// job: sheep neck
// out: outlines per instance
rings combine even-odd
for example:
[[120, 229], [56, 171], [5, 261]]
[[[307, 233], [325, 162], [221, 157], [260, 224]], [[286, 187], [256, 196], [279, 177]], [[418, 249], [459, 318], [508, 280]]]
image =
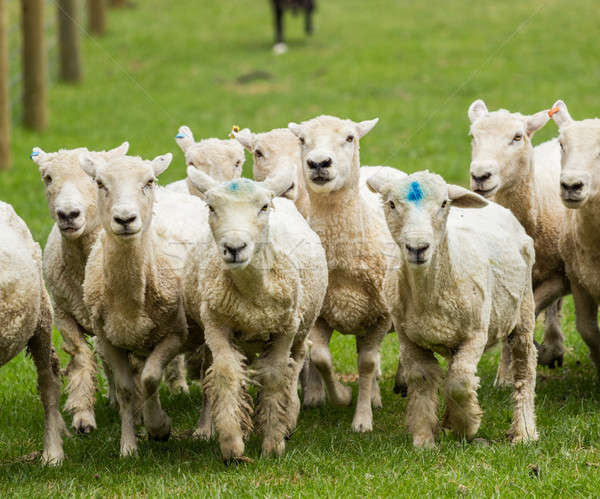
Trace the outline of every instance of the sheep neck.
[[225, 272], [229, 274], [236, 288], [241, 295], [257, 296], [263, 294], [269, 294], [271, 278], [269, 277], [275, 262], [275, 257], [271, 243], [265, 243], [262, 247], [258, 248], [249, 264], [243, 268], [227, 269]]
[[61, 234], [61, 247], [64, 261], [68, 261], [72, 264], [75, 262], [79, 262], [83, 273], [88, 257], [100, 231], [98, 227], [94, 227], [94, 230], [85, 230], [83, 234], [77, 239], [68, 239]]
[[582, 207], [574, 210], [568, 210], [572, 213], [573, 227], [579, 245], [587, 250], [597, 253], [600, 243], [600, 198], [595, 199], [589, 199], [587, 203]]

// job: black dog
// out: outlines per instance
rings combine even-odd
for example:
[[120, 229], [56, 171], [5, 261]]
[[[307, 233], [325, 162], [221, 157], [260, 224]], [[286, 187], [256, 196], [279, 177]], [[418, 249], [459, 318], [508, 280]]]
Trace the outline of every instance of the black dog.
[[274, 14], [275, 30], [275, 45], [274, 50], [279, 53], [285, 52], [286, 49], [283, 32], [283, 15], [285, 10], [291, 10], [295, 15], [299, 10], [303, 10], [305, 14], [305, 32], [310, 35], [313, 31], [312, 17], [315, 6], [315, 0], [271, 0]]

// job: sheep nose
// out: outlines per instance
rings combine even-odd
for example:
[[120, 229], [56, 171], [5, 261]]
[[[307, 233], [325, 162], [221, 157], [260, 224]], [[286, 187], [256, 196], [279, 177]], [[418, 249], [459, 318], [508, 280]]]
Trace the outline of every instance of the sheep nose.
[[430, 247], [430, 243], [421, 243], [416, 246], [411, 246], [413, 245], [407, 244], [405, 245], [406, 249], [411, 253], [417, 254], [424, 252]]
[[58, 211], [57, 209], [57, 214], [58, 218], [62, 221], [70, 221], [76, 219], [80, 214], [80, 210], [77, 209], [67, 212], [64, 211], [59, 209]]
[[564, 181], [562, 181], [560, 185], [563, 190], [569, 192], [575, 193], [583, 189], [584, 185], [582, 181], [577, 181], [572, 183], [568, 183]]
[[114, 220], [116, 223], [125, 227], [132, 223], [136, 220], [137, 216], [133, 215], [128, 217], [122, 217], [116, 216], [115, 215]]
[[226, 244], [222, 245], [224, 246], [224, 253], [225, 255], [229, 254], [233, 257], [234, 261], [237, 256], [243, 249], [247, 247], [247, 246], [246, 242], [236, 247]]
[[317, 169], [326, 168], [330, 167], [332, 163], [332, 158], [328, 158], [319, 162], [316, 162], [312, 160], [307, 160], [307, 163], [310, 169]]
[[475, 173], [471, 173], [471, 176], [474, 181], [480, 183], [482, 183], [489, 179], [491, 177], [491, 173], [489, 172], [487, 172], [481, 175], [476, 175]]

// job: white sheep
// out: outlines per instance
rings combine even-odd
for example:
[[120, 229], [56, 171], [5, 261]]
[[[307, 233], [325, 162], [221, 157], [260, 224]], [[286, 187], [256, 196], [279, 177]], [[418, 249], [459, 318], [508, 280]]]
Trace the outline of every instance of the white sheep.
[[478, 100], [471, 104], [468, 114], [471, 123], [472, 149], [472, 161], [470, 166], [471, 188], [481, 195], [498, 203], [512, 211], [534, 241], [536, 257], [533, 273], [533, 286], [536, 305], [536, 315], [546, 310], [544, 343], [539, 347], [538, 362], [551, 367], [562, 365], [565, 348], [560, 323], [560, 313], [563, 296], [569, 293], [570, 286], [565, 272], [564, 263], [559, 251], [559, 232], [565, 221], [565, 209], [559, 199], [560, 149], [557, 140], [552, 140], [533, 148], [531, 141], [534, 132], [544, 126], [549, 118], [546, 110], [527, 116], [502, 110], [488, 112], [485, 102]]
[[[134, 379], [128, 359], [129, 352], [145, 359], [140, 378], [143, 395], [143, 419], [150, 438], [163, 441], [170, 436], [170, 421], [160, 404], [158, 388], [167, 364], [188, 347], [202, 343], [193, 328], [188, 329], [184, 310], [181, 284], [184, 260], [188, 250], [194, 243], [195, 234], [205, 229], [196, 212], [204, 208], [204, 203], [192, 196], [155, 189], [155, 178], [167, 168], [172, 158], [171, 154], [159, 156], [152, 161], [145, 161], [138, 157], [121, 156], [107, 160], [85, 153], [80, 158], [81, 167], [97, 184], [97, 201], [99, 217], [103, 228], [88, 258], [83, 286], [85, 302], [90, 311], [94, 331], [98, 337], [98, 345], [112, 368], [121, 417], [121, 456], [137, 455], [137, 445], [134, 428]], [[153, 217], [154, 197], [162, 198], [156, 205], [157, 215]]]
[[[303, 171], [310, 200], [310, 226], [319, 236], [326, 253], [329, 272], [329, 283], [321, 315], [311, 333], [311, 358], [323, 378], [329, 398], [335, 405], [349, 405], [352, 400], [352, 388], [342, 385], [336, 378], [332, 364], [329, 342], [334, 329], [343, 334], [353, 334], [356, 338], [358, 356], [359, 390], [357, 405], [351, 428], [358, 432], [372, 431], [372, 407], [381, 407], [381, 399], [376, 376], [381, 341], [392, 328], [391, 317], [384, 299], [382, 285], [388, 263], [397, 250], [386, 224], [378, 196], [368, 198], [359, 190], [359, 140], [375, 126], [377, 119], [358, 123], [329, 116], [321, 116], [301, 124], [289, 123], [289, 129], [300, 139]], [[315, 399], [312, 404], [321, 402]]]
[[482, 412], [477, 399], [479, 380], [476, 373], [479, 361], [485, 349], [506, 338], [512, 357], [511, 369], [514, 382], [514, 411], [510, 437], [513, 443], [538, 439], [535, 423], [534, 401], [536, 354], [533, 338], [535, 318], [531, 276], [534, 257], [533, 242], [510, 211], [461, 187], [446, 184], [439, 175], [419, 172], [408, 176], [398, 173], [393, 176], [387, 173], [370, 177], [368, 185], [383, 196], [388, 225], [402, 255], [385, 278], [385, 294], [391, 309], [401, 346], [401, 359], [408, 388], [407, 425], [415, 447], [433, 447], [438, 429], [437, 411], [439, 386], [443, 373], [434, 353], [444, 356], [449, 361], [444, 383], [446, 406], [444, 421], [459, 437], [471, 440], [479, 428]]
[[281, 455], [285, 447], [285, 438], [294, 430], [300, 407], [297, 389], [298, 377], [306, 355], [306, 338], [319, 314], [327, 286], [327, 265], [324, 251], [317, 237], [289, 199], [273, 199], [290, 189], [296, 174], [291, 168], [262, 182], [242, 179], [220, 184], [194, 168], [188, 168], [188, 177], [199, 191], [205, 194], [209, 209], [210, 233], [186, 263], [185, 304], [187, 313], [198, 323], [203, 324], [206, 341], [211, 350], [213, 361], [206, 375], [204, 386], [212, 406], [212, 415], [224, 460], [236, 460], [243, 457], [244, 439], [252, 429], [252, 402], [247, 390], [248, 383], [257, 382], [259, 390], [255, 422], [263, 436], [262, 455]]
[[59, 364], [52, 345], [52, 310], [49, 296], [45, 288], [42, 276], [42, 260], [40, 247], [34, 241], [25, 223], [16, 214], [10, 205], [0, 202], [0, 260], [1, 264], [0, 281], [0, 366], [4, 365], [26, 347], [32, 357], [37, 368], [38, 382], [38, 389], [45, 413], [45, 424], [44, 447], [42, 457], [44, 463], [54, 465], [60, 464], [64, 459], [62, 435], [66, 428], [58, 409], [60, 393]]
[[599, 158], [600, 142], [600, 119], [573, 120], [564, 102], [559, 100], [554, 105], [550, 113], [559, 128], [559, 139], [561, 152], [560, 196], [567, 209], [566, 222], [562, 228], [560, 240], [560, 250], [565, 262], [575, 306], [576, 327], [590, 350], [590, 354], [600, 377], [600, 333], [597, 316], [600, 299], [600, 269], [598, 265], [598, 239], [600, 232], [600, 162]]
[[[243, 147], [234, 139], [225, 140], [214, 138], [208, 138], [196, 142], [190, 128], [186, 126], [181, 126], [175, 138], [178, 145], [184, 154], [186, 167], [192, 166], [202, 171], [213, 178], [222, 182], [241, 177], [245, 156]], [[166, 189], [184, 193], [196, 194], [187, 178], [166, 185]]]
[[[97, 217], [95, 186], [79, 166], [78, 155], [89, 151], [84, 148], [47, 153], [35, 146], [31, 155], [34, 162], [38, 165], [41, 177], [45, 185], [45, 193], [51, 218], [55, 221], [47, 241], [44, 252], [44, 276], [53, 303], [55, 323], [63, 339], [63, 348], [71, 358], [66, 370], [68, 379], [67, 390], [68, 394], [65, 409], [73, 414], [72, 425], [77, 433], [87, 434], [96, 429], [94, 410], [96, 387], [96, 360], [95, 355], [87, 340], [93, 333], [88, 311], [84, 303], [82, 286], [87, 258], [100, 229]], [[125, 141], [121, 146], [106, 152], [91, 152], [91, 154], [106, 158], [116, 157], [127, 153], [129, 144]], [[109, 368], [104, 365], [110, 385], [112, 381]], [[114, 390], [110, 389], [109, 393], [114, 398]]]

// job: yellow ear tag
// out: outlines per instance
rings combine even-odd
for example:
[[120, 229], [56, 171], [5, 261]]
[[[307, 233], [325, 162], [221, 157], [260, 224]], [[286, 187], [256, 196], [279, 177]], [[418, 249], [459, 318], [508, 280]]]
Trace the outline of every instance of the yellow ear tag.
[[553, 108], [548, 111], [548, 115], [550, 118], [556, 113], [560, 111], [560, 108], [558, 107], [554, 107], [556, 108]]
[[240, 127], [237, 125], [233, 125], [232, 128], [231, 132], [229, 134], [229, 138], [234, 138], [234, 133], [238, 133], [240, 131]]

